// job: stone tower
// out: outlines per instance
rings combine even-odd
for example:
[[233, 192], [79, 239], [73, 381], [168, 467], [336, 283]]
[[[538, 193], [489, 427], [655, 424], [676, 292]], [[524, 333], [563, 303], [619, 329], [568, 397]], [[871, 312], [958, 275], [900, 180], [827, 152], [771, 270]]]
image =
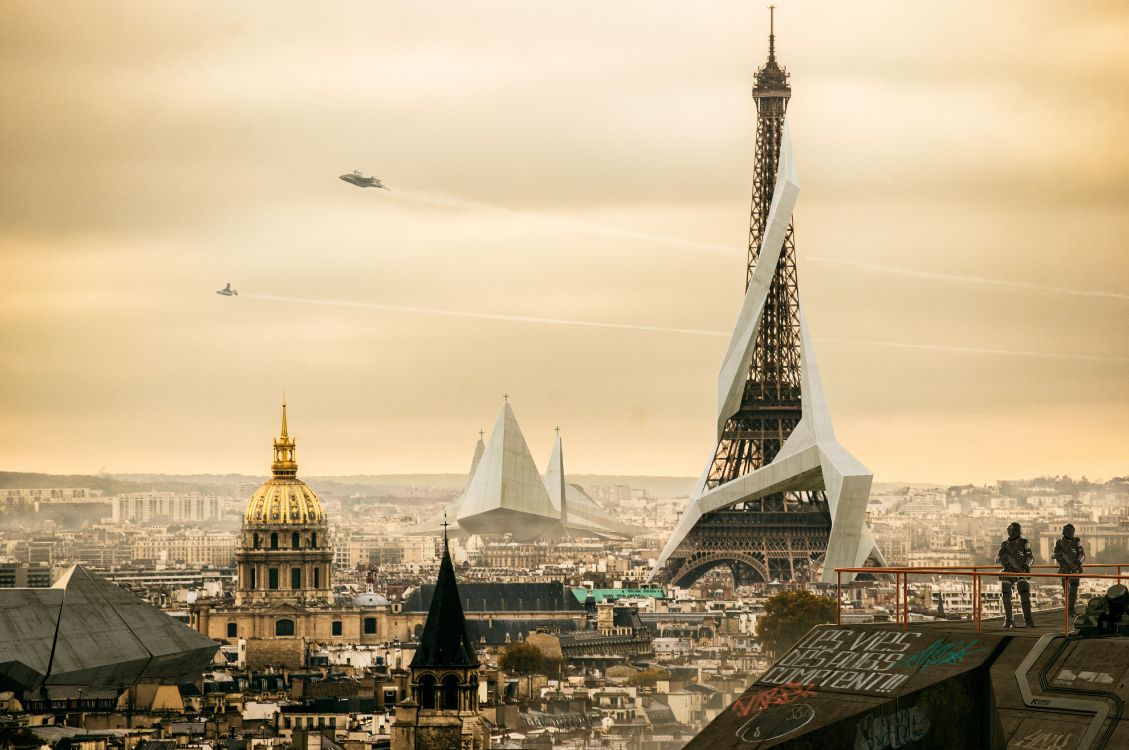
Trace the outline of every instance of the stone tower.
[[467, 626], [458, 591], [453, 566], [444, 535], [444, 548], [437, 581], [419, 646], [410, 665], [410, 698], [397, 705], [392, 731], [392, 750], [487, 750], [490, 746], [490, 734], [479, 713], [479, 663]]

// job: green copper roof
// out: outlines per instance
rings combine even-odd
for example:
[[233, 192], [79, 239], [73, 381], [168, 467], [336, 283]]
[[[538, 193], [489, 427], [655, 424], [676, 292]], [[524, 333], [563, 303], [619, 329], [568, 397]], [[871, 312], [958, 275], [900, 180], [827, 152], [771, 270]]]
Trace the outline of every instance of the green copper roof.
[[572, 589], [573, 594], [580, 602], [584, 603], [590, 593], [597, 603], [609, 599], [632, 598], [642, 598], [665, 599], [665, 591], [660, 588], [604, 588], [588, 589], [584, 587], [577, 587]]

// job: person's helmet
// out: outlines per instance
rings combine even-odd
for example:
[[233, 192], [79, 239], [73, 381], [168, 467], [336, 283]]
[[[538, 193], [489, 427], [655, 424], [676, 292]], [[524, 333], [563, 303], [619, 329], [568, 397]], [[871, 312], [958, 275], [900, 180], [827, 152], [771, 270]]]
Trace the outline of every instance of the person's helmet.
[[1021, 526], [1018, 522], [1012, 522], [1007, 528], [1007, 532], [1010, 539], [1015, 539], [1019, 537], [1022, 531]]
[[1075, 528], [1073, 524], [1065, 524], [1062, 529], [1062, 533], [1064, 538], [1073, 538], [1075, 533]]

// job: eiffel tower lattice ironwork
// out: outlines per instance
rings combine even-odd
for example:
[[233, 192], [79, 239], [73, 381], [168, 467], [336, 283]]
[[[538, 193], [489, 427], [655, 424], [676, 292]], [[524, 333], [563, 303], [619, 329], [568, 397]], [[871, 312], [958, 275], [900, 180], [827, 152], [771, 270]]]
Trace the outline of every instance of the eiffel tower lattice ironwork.
[[[692, 498], [691, 506], [698, 497], [771, 465], [804, 417], [804, 333], [799, 303], [794, 234], [789, 208], [783, 240], [776, 239], [779, 254], [764, 261], [776, 263], [761, 305], [746, 377], [734, 410], [722, 413], [717, 446]], [[755, 582], [811, 580], [822, 568], [832, 528], [832, 512], [823, 483], [792, 482], [788, 488], [769, 493], [753, 493], [746, 499], [701, 514], [680, 540], [671, 539], [676, 548], [665, 550], [653, 577], [686, 587], [716, 566], [727, 565], [737, 585]], [[757, 72], [752, 93], [758, 109], [745, 295], [756, 279], [774, 200], [785, 132], [785, 117], [791, 93], [788, 74], [775, 57], [774, 13], [770, 18], [768, 60]], [[826, 432], [833, 440], [828, 419]], [[727, 359], [733, 354], [737, 333]]]

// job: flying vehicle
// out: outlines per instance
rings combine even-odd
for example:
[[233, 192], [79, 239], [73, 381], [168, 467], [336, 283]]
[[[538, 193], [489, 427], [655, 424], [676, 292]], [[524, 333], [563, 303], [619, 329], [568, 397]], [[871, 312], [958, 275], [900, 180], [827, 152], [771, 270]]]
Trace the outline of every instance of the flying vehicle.
[[373, 187], [389, 190], [377, 177], [365, 177], [359, 170], [355, 170], [351, 173], [343, 175], [339, 178], [351, 184], [362, 188]]
[[238, 296], [237, 290], [232, 289], [230, 282], [228, 282], [225, 287], [225, 288], [221, 290], [217, 290], [217, 294], [225, 296]]

